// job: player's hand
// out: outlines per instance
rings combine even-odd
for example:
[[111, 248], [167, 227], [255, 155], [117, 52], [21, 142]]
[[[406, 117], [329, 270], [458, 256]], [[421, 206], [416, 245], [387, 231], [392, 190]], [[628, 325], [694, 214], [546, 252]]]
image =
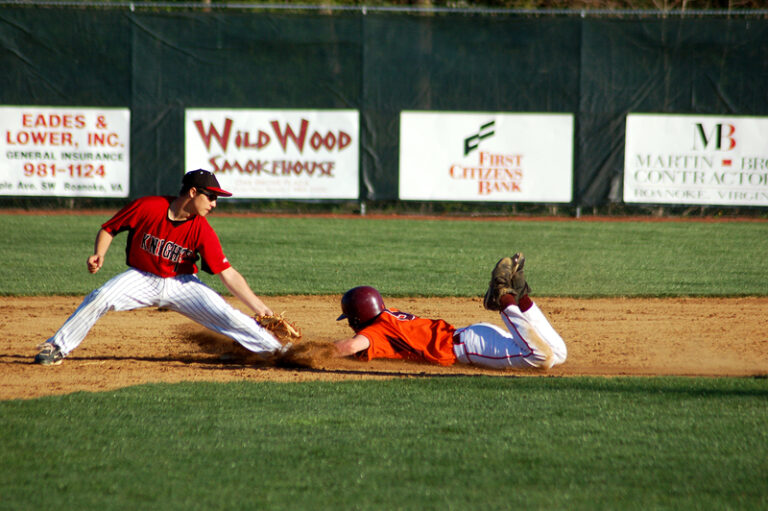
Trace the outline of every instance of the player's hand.
[[255, 297], [254, 303], [251, 304], [251, 307], [257, 317], [260, 316], [271, 316], [275, 315], [271, 308], [269, 307], [257, 297]]
[[102, 266], [105, 258], [101, 255], [95, 254], [88, 258], [87, 263], [88, 271], [93, 274], [99, 271]]
[[256, 311], [258, 317], [259, 316], [272, 316], [275, 314], [274, 313], [270, 308], [265, 305], [262, 309]]

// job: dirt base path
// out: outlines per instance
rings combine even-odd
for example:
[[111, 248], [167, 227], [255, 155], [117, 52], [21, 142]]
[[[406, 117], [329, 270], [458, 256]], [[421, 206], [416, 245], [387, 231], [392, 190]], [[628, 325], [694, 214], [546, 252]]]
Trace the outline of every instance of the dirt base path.
[[[178, 314], [156, 309], [109, 313], [99, 321], [82, 344], [60, 366], [44, 367], [32, 363], [38, 345], [55, 332], [80, 303], [81, 297], [0, 298], [0, 399], [28, 398], [81, 391], [99, 391], [152, 382], [211, 381], [290, 381], [363, 379], [439, 375], [484, 375], [507, 376], [533, 375], [576, 376], [672, 375], [691, 376], [768, 376], [768, 334], [765, 329], [768, 312], [768, 298], [596, 299], [583, 300], [539, 297], [536, 301], [568, 344], [568, 362], [545, 373], [534, 371], [492, 371], [457, 365], [449, 368], [396, 361], [359, 362], [345, 359], [322, 359], [311, 368], [272, 367], [250, 363], [247, 352], [232, 341], [209, 331]], [[306, 342], [323, 343], [348, 336], [350, 331], [344, 322], [334, 321], [339, 313], [339, 296], [286, 296], [264, 298], [275, 311], [287, 311], [303, 330]], [[442, 318], [459, 327], [482, 321], [503, 325], [496, 314], [483, 310], [480, 299], [428, 298], [391, 299], [387, 304], [425, 317]], [[244, 310], [238, 301], [230, 302]]]

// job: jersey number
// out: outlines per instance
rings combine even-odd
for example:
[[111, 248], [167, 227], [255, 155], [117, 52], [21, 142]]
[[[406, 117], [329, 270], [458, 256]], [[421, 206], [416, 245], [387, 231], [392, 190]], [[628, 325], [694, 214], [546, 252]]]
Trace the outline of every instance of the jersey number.
[[394, 312], [387, 310], [386, 312], [392, 316], [396, 319], [400, 321], [410, 321], [416, 318], [416, 316], [415, 315], [403, 312]]

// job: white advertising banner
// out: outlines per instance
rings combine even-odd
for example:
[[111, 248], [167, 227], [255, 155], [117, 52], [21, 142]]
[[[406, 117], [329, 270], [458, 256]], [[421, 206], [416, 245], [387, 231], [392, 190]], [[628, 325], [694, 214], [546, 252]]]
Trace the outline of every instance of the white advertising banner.
[[29, 196], [96, 197], [127, 197], [129, 193], [130, 153], [130, 110], [125, 108], [12, 106], [0, 106], [0, 195]]
[[667, 204], [768, 206], [768, 118], [685, 115], [637, 114], [627, 115], [623, 198], [626, 203]]
[[214, 172], [222, 188], [233, 192], [235, 198], [357, 199], [359, 195], [358, 177], [359, 161], [359, 113], [355, 110], [257, 110], [235, 109], [187, 109], [185, 115], [185, 146], [186, 170], [203, 168]]
[[402, 112], [400, 119], [399, 197], [404, 200], [441, 200], [507, 202], [544, 202], [549, 203], [570, 202], [572, 198], [573, 154], [573, 115], [540, 113], [532, 114], [439, 112]]

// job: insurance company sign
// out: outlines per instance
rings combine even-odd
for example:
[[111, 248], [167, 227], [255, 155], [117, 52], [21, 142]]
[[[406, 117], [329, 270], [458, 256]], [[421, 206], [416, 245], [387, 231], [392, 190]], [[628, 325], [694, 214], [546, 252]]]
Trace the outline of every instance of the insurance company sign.
[[359, 169], [359, 113], [355, 110], [187, 109], [185, 113], [185, 170], [201, 168], [213, 171], [223, 188], [232, 191], [237, 198], [357, 199], [359, 195], [358, 177]]
[[641, 114], [636, 113], [627, 115], [624, 178], [624, 201], [628, 203], [768, 206], [768, 118], [684, 115]]
[[451, 200], [464, 201], [561, 203], [572, 201], [573, 149], [573, 118], [572, 114], [525, 113], [423, 112], [405, 111], [400, 114], [399, 195], [402, 200]]
[[130, 153], [130, 111], [126, 108], [17, 106], [1, 106], [0, 111], [0, 195], [27, 196], [98, 197], [127, 197], [129, 193]]

